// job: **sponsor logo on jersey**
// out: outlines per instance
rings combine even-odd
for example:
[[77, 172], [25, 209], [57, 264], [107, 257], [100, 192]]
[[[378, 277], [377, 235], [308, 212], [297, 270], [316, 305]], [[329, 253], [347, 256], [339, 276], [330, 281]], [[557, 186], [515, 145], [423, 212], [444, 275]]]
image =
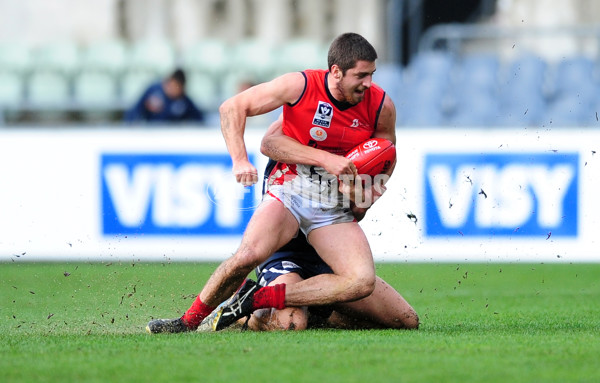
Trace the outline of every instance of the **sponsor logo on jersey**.
[[320, 101], [318, 103], [317, 109], [314, 116], [312, 124], [320, 127], [329, 128], [333, 115], [333, 109], [332, 105], [326, 102]]
[[309, 132], [311, 137], [316, 141], [324, 141], [327, 137], [327, 133], [323, 128], [319, 127], [312, 127]]
[[498, 236], [511, 237], [520, 236], [546, 239], [552, 236], [576, 237], [578, 232], [578, 195], [579, 157], [577, 153], [517, 153], [513, 154], [432, 154], [426, 155], [424, 178], [426, 229], [426, 236]]
[[103, 154], [100, 160], [101, 210], [101, 230], [104, 235], [124, 234], [157, 235], [168, 235], [217, 236], [242, 234], [250, 218], [257, 199], [255, 188], [240, 188], [231, 173], [231, 160], [228, 154]]

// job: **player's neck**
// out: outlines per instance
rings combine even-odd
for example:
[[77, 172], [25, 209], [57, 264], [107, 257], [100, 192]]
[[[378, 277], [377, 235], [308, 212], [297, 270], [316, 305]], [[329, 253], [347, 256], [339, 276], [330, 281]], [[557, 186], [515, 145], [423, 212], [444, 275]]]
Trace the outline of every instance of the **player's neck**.
[[334, 81], [330, 81], [330, 73], [328, 72], [325, 78], [325, 87], [330, 100], [338, 109], [343, 110], [348, 109], [354, 105], [350, 103], [345, 99], [342, 92], [336, 87], [337, 83]]
[[339, 102], [344, 102], [346, 101], [342, 93], [337, 87], [337, 83], [332, 79], [331, 75], [332, 74], [328, 72], [326, 76], [325, 81], [326, 86], [329, 96]]

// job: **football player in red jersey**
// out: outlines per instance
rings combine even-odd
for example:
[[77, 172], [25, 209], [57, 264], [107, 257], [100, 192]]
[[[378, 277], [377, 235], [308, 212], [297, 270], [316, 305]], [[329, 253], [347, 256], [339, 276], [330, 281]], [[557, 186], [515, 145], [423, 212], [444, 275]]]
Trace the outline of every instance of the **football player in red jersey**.
[[[345, 302], [325, 306], [273, 308], [256, 310], [247, 322], [245, 318], [237, 322], [253, 331], [293, 330], [303, 330], [308, 328], [325, 327], [360, 329], [371, 328], [418, 329], [419, 319], [417, 313], [400, 293], [380, 277], [376, 277], [375, 289], [369, 296], [352, 302]], [[301, 231], [298, 236], [276, 251], [268, 260], [257, 267], [256, 272], [259, 285], [264, 286], [284, 283], [290, 285], [318, 275], [334, 273], [332, 269], [321, 259], [315, 250], [307, 241]], [[281, 118], [271, 125], [264, 139], [274, 134], [281, 134]], [[270, 160], [264, 175], [263, 190], [275, 165], [274, 161]], [[354, 206], [353, 211], [357, 220], [361, 220], [367, 210]], [[211, 326], [201, 326], [200, 331], [212, 331]]]
[[[249, 162], [244, 139], [246, 117], [267, 113], [283, 105], [282, 133], [265, 137], [261, 147], [263, 153], [278, 162], [267, 182], [265, 197], [248, 224], [239, 249], [215, 270], [192, 305], [181, 318], [151, 321], [146, 328], [150, 333], [196, 330], [202, 320], [208, 320], [213, 330], [220, 330], [259, 309], [328, 305], [359, 300], [372, 294], [377, 282], [372, 254], [367, 240], [352, 211], [354, 185], [350, 182], [336, 183], [338, 178], [357, 177], [356, 166], [343, 154], [369, 137], [383, 137], [395, 143], [395, 108], [391, 99], [372, 81], [377, 55], [371, 44], [359, 34], [347, 33], [335, 38], [328, 52], [328, 70], [310, 70], [285, 74], [268, 82], [256, 85], [224, 102], [220, 108], [222, 132], [233, 163], [233, 172], [239, 184], [252, 185], [258, 181], [257, 169]], [[334, 273], [318, 275], [292, 284], [278, 284], [262, 287], [245, 278], [252, 270], [298, 234], [298, 229], [302, 231], [324, 262], [330, 266]], [[214, 310], [224, 299], [231, 298]]]

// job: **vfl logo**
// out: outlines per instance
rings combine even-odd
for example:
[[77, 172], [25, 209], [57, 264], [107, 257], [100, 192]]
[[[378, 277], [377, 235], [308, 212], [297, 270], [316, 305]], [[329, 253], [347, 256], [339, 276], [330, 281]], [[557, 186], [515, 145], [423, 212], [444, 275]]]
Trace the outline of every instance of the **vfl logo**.
[[579, 193], [578, 188], [579, 158], [577, 153], [548, 154], [544, 153], [515, 153], [511, 154], [430, 154], [426, 156], [424, 177], [426, 224], [426, 235], [431, 236], [468, 236], [521, 237], [526, 236], [546, 239], [549, 233], [553, 236], [576, 237], [578, 232]]
[[320, 127], [329, 128], [333, 115], [333, 107], [328, 102], [319, 101], [313, 120], [312, 124]]

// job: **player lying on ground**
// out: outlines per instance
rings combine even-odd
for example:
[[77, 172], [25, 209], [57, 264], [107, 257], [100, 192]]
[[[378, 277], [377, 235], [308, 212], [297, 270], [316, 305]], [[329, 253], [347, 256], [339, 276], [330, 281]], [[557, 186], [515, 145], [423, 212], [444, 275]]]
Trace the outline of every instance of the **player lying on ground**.
[[[350, 329], [384, 328], [401, 329], [418, 329], [419, 321], [417, 314], [404, 298], [391, 286], [379, 277], [376, 277], [376, 285], [372, 294], [367, 297], [354, 302], [340, 303], [332, 306], [288, 307], [280, 310], [274, 309], [261, 309], [254, 312], [249, 318], [243, 318], [238, 321], [239, 325], [254, 331], [295, 330], [328, 327]], [[298, 237], [290, 242], [257, 268], [257, 278], [261, 286], [272, 285], [280, 283], [292, 284], [325, 273], [332, 273], [331, 269], [321, 260], [300, 232]], [[198, 331], [213, 331], [209, 317], [200, 326]]]
[[[339, 303], [331, 306], [289, 307], [280, 310], [274, 309], [262, 309], [254, 312], [247, 323], [249, 329], [257, 331], [284, 330], [301, 330], [313, 327], [328, 327], [358, 329], [371, 328], [415, 329], [420, 325], [417, 314], [404, 298], [391, 286], [379, 277], [376, 277], [376, 283], [373, 293], [369, 296], [353, 302]], [[333, 272], [319, 257], [306, 241], [301, 233], [296, 241], [303, 242], [309, 248], [305, 250], [287, 251], [278, 251], [265, 263], [257, 269], [259, 285], [274, 285], [280, 283], [293, 284], [321, 274]], [[294, 246], [293, 241], [287, 246]]]
[[[255, 331], [292, 330], [303, 330], [309, 328], [328, 327], [352, 329], [384, 328], [403, 329], [417, 329], [419, 325], [419, 318], [414, 310], [402, 295], [380, 277], [376, 277], [376, 285], [372, 294], [357, 301], [336, 304], [331, 306], [289, 307], [280, 310], [276, 309], [261, 309], [254, 312], [249, 319], [244, 317], [238, 321], [239, 325]], [[332, 273], [331, 268], [323, 262], [301, 232], [298, 237], [292, 240], [257, 268], [256, 272], [259, 285], [264, 286], [282, 283], [291, 284], [325, 273]], [[213, 331], [209, 315], [200, 326], [199, 331]]]
[[395, 106], [383, 90], [372, 82], [377, 54], [371, 44], [360, 35], [348, 32], [335, 39], [328, 52], [328, 70], [309, 70], [282, 75], [269, 82], [257, 85], [227, 100], [220, 107], [222, 132], [233, 163], [233, 171], [237, 181], [247, 186], [258, 182], [257, 169], [249, 162], [244, 139], [246, 117], [267, 113], [283, 105], [283, 135], [274, 139], [272, 158], [278, 162], [269, 178], [266, 195], [249, 222], [238, 250], [215, 270], [192, 305], [181, 318], [151, 321], [146, 328], [150, 333], [191, 331], [222, 302], [235, 292], [254, 268], [265, 261], [276, 251], [302, 231], [320, 256], [331, 268], [334, 273], [318, 275], [292, 284], [277, 284], [260, 288], [248, 285], [242, 287], [228, 305], [222, 306], [213, 323], [213, 329], [220, 330], [258, 309], [330, 305], [362, 299], [372, 294], [376, 285], [374, 262], [368, 241], [353, 215], [349, 205], [354, 197], [350, 183], [337, 183], [338, 178], [357, 177], [357, 168], [344, 154], [370, 137], [382, 137], [395, 143]]

